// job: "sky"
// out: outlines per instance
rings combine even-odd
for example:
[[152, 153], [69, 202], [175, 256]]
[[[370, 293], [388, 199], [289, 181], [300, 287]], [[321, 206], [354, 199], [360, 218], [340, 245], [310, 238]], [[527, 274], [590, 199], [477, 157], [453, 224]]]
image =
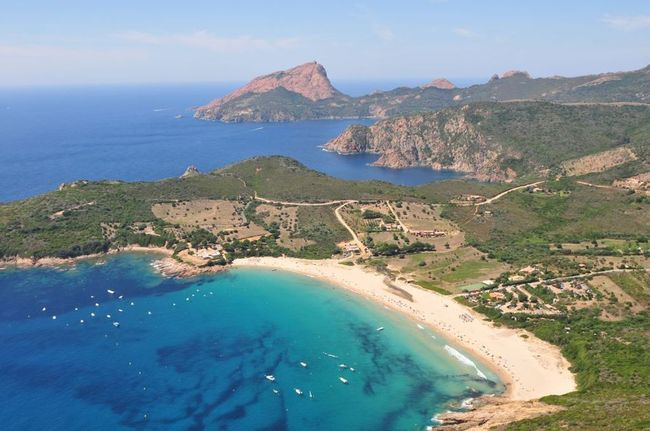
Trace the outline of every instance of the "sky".
[[115, 84], [132, 83], [241, 82], [258, 75], [315, 60], [324, 65], [332, 81], [426, 81], [439, 77], [455, 79], [487, 79], [493, 74], [512, 69], [528, 70], [535, 77], [557, 75], [571, 76], [601, 72], [638, 69], [650, 64], [650, 0], [565, 0], [561, 1], [439, 0], [311, 1], [183, 0], [121, 0], [99, 1], [77, 0], [0, 0], [0, 86]]

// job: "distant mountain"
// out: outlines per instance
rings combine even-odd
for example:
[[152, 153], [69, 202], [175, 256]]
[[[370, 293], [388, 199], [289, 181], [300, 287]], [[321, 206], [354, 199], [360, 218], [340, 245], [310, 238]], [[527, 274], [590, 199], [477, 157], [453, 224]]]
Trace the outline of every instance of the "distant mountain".
[[533, 78], [525, 71], [510, 71], [492, 77], [487, 83], [459, 89], [446, 79], [437, 79], [420, 87], [412, 88], [403, 87], [359, 97], [347, 96], [333, 87], [322, 65], [314, 62], [256, 78], [245, 86], [196, 110], [195, 118], [228, 122], [256, 121], [290, 121], [310, 119], [359, 118], [385, 118], [391, 116], [432, 111], [447, 107], [486, 101], [543, 101], [563, 103], [650, 103], [650, 67], [630, 72], [618, 72], [569, 78], [563, 77]]
[[448, 90], [456, 88], [455, 84], [445, 78], [439, 78], [434, 80], [420, 87], [423, 88], [428, 88], [432, 87], [435, 88]]
[[[435, 112], [400, 116], [383, 120], [369, 127], [354, 125], [325, 145], [325, 149], [343, 154], [372, 153], [381, 155], [375, 165], [396, 168], [420, 166], [461, 171], [481, 180], [511, 180], [519, 176], [531, 174], [545, 174], [550, 169], [566, 174], [586, 173], [601, 170], [646, 156], [650, 148], [650, 106], [562, 105], [544, 102], [515, 102], [505, 103], [483, 102], [459, 107], [446, 108]], [[610, 151], [622, 148], [626, 151]]]
[[332, 86], [322, 65], [313, 61], [284, 71], [280, 71], [255, 78], [244, 86], [225, 96], [197, 109], [195, 114], [197, 118], [226, 121], [282, 121], [300, 119], [298, 112], [305, 112], [310, 117], [318, 113], [309, 113], [310, 107], [320, 101], [327, 99], [346, 101], [350, 98], [345, 96]]

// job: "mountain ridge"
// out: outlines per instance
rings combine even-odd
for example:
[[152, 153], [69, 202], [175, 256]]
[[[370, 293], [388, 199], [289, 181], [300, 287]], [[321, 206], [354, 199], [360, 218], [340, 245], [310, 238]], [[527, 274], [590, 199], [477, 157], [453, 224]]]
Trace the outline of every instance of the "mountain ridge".
[[[635, 146], [637, 153], [646, 153], [648, 146], [648, 126], [650, 122], [650, 106], [579, 105], [561, 105], [545, 102], [482, 102], [469, 105], [446, 108], [433, 112], [394, 117], [382, 120], [371, 126], [352, 125], [340, 135], [324, 145], [324, 149], [342, 154], [372, 153], [381, 156], [373, 165], [392, 168], [429, 167], [436, 169], [450, 169], [463, 172], [475, 179], [495, 181], [511, 181], [519, 176], [531, 174], [544, 175], [551, 169], [561, 171], [566, 161], [592, 155], [616, 148]], [[636, 158], [636, 153], [631, 150], [630, 160]]]
[[444, 108], [478, 102], [500, 102], [520, 100], [540, 101], [560, 103], [650, 103], [650, 66], [630, 72], [611, 72], [573, 77], [560, 77], [532, 78], [528, 72], [513, 70], [494, 75], [488, 82], [461, 88], [441, 77], [419, 87], [402, 87], [357, 97], [351, 97], [337, 90], [331, 83], [323, 66], [313, 61], [290, 69], [257, 77], [246, 85], [225, 96], [196, 109], [195, 118], [228, 122], [268, 122], [322, 119], [363, 118], [386, 118], [392, 116], [434, 111]]

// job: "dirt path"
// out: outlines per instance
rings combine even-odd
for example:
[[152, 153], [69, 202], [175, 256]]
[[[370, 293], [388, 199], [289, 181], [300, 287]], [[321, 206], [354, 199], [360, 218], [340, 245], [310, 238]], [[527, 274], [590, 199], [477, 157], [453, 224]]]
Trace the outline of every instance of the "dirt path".
[[254, 199], [265, 203], [274, 204], [278, 204], [288, 206], [328, 206], [332, 205], [346, 203], [355, 202], [357, 201], [345, 200], [334, 200], [330, 201], [313, 203], [301, 202], [294, 202], [274, 200], [260, 197], [259, 197], [255, 191], [254, 195]]
[[342, 208], [351, 203], [356, 203], [357, 201], [350, 200], [343, 203], [335, 209], [335, 214], [339, 222], [351, 235], [355, 243], [359, 248], [362, 257], [368, 257], [371, 255], [368, 249], [358, 237], [356, 233], [345, 221], [340, 212]]
[[509, 189], [494, 196], [482, 202], [476, 204], [476, 206], [487, 205], [485, 204], [490, 204], [504, 196], [514, 191], [536, 186], [541, 184], [545, 182], [545, 180], [541, 180], [533, 183], [527, 184]]
[[576, 181], [576, 183], [582, 185], [590, 187], [605, 189], [616, 190], [621, 190], [617, 188], [612, 186], [605, 185], [601, 185], [590, 183], [583, 181]]
[[389, 201], [385, 201], [389, 209], [402, 229], [405, 233], [409, 233], [410, 229], [401, 221], [397, 214], [397, 213], [392, 206]]

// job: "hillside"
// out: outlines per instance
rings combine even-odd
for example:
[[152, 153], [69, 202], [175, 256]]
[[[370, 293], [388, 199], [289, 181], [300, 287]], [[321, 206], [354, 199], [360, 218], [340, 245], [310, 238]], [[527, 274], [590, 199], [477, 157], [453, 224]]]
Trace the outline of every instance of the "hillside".
[[198, 108], [195, 113], [195, 118], [228, 122], [252, 121], [256, 122], [368, 117], [379, 118], [429, 111], [476, 102], [530, 100], [563, 103], [650, 103], [650, 66], [636, 71], [608, 73], [575, 77], [532, 78], [526, 71], [510, 71], [494, 76], [486, 83], [465, 88], [459, 88], [445, 78], [439, 78], [415, 88], [402, 87], [359, 97], [350, 97], [335, 89], [332, 85], [323, 66], [314, 62], [255, 78], [251, 82], [230, 94]]
[[[381, 155], [374, 165], [395, 168], [419, 166], [460, 171], [482, 180], [510, 180], [523, 175], [544, 174], [550, 169], [569, 174], [578, 170], [572, 165], [589, 166], [588, 160], [580, 158], [599, 154], [615, 148], [624, 147], [624, 154], [604, 153], [598, 163], [591, 163], [596, 167], [608, 168], [607, 163], [611, 159], [612, 166], [636, 159], [638, 154], [645, 154], [650, 141], [647, 125], [650, 120], [650, 108], [642, 106], [580, 105], [561, 105], [539, 102], [486, 103], [444, 109], [436, 112], [410, 115], [383, 120], [371, 126], [351, 126], [339, 136], [326, 144], [325, 149], [343, 154], [372, 153]], [[563, 164], [574, 159], [580, 163]]]

